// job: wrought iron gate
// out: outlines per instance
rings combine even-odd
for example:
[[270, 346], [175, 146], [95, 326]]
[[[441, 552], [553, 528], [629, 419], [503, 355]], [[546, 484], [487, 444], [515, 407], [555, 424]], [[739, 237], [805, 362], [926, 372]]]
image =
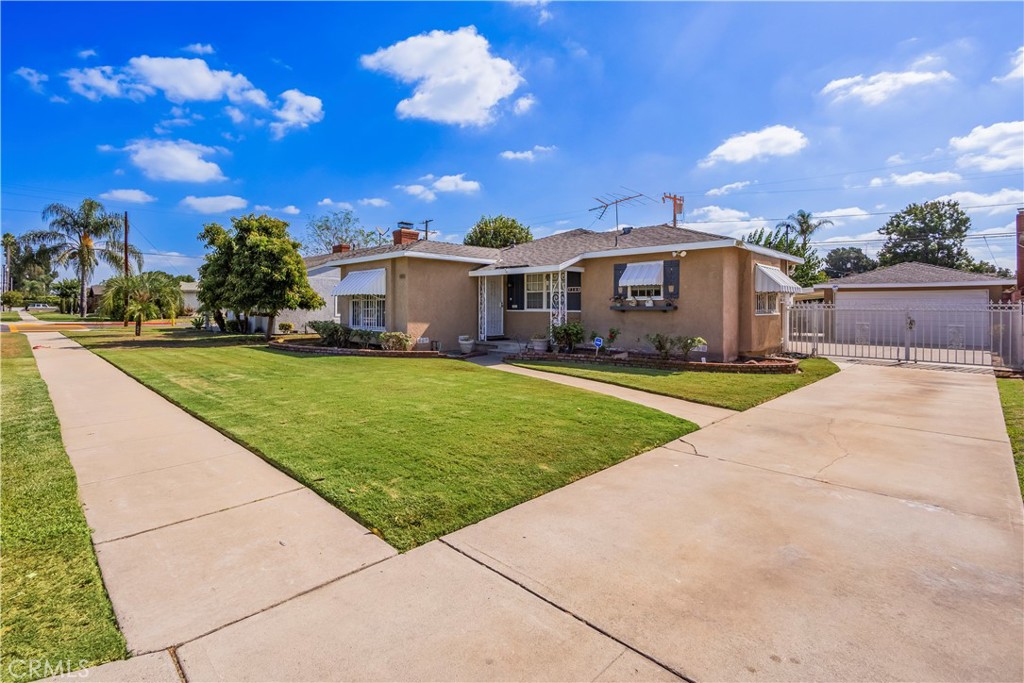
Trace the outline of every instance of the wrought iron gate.
[[799, 302], [790, 306], [787, 351], [811, 355], [875, 359], [908, 362], [924, 362], [1018, 368], [1024, 366], [1024, 309], [1021, 304], [991, 304], [980, 306], [914, 306], [845, 305]]

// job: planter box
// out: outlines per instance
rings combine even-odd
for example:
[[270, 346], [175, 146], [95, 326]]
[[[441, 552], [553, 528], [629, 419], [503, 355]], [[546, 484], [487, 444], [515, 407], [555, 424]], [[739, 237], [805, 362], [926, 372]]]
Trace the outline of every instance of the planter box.
[[568, 362], [589, 365], [609, 365], [613, 366], [670, 370], [678, 371], [719, 372], [754, 374], [797, 374], [799, 361], [791, 359], [774, 359], [753, 363], [742, 362], [716, 363], [685, 362], [680, 360], [664, 360], [659, 358], [640, 356], [624, 359], [601, 356], [596, 357], [590, 354], [531, 353], [506, 355], [504, 361], [551, 361]]
[[268, 343], [269, 348], [278, 350], [323, 355], [377, 357], [406, 358], [446, 358], [443, 354], [437, 351], [391, 351], [379, 349], [350, 349], [289, 342], [276, 340]]

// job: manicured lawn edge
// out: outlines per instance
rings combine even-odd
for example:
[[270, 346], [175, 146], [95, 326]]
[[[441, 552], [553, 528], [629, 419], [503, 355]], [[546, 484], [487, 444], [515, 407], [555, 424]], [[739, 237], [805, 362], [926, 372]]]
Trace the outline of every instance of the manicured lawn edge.
[[[662, 396], [734, 410], [743, 411], [825, 378], [839, 372], [839, 368], [829, 360], [822, 358], [810, 358], [800, 362], [801, 373], [780, 375], [752, 373], [746, 374], [684, 370], [673, 373], [682, 376], [706, 376], [708, 382], [714, 382], [716, 378], [727, 376], [750, 378], [751, 382], [764, 381], [758, 378], [789, 378], [798, 377], [807, 372], [808, 362], [821, 365], [824, 369], [820, 376], [755, 401], [745, 400], [746, 396], [743, 392], [737, 392], [729, 401], [713, 401], [678, 391], [672, 391], [649, 386], [644, 386], [628, 379], [621, 379], [644, 374], [645, 368], [626, 368], [615, 366], [601, 366], [570, 363], [527, 361], [511, 360], [509, 364], [530, 369], [600, 382]], [[620, 376], [596, 376], [586, 370], [613, 373]]]
[[103, 582], [92, 544], [91, 534], [78, 499], [77, 478], [63, 446], [59, 423], [26, 338], [19, 334], [4, 334], [2, 354], [2, 468], [3, 486], [0, 492], [0, 534], [3, 544], [3, 571], [0, 577], [3, 599], [3, 631], [0, 640], [0, 681], [26, 681], [125, 658], [128, 654]]
[[1019, 485], [1024, 498], [1024, 382], [1020, 379], [998, 379], [997, 383], [1005, 422], [1011, 445]]

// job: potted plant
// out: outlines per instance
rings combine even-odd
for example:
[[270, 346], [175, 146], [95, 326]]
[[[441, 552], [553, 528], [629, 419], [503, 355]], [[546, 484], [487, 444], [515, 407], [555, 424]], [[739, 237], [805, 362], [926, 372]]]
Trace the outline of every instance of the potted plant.
[[633, 297], [629, 297], [627, 300], [628, 305], [632, 307], [636, 307], [638, 304], [638, 300]]
[[648, 307], [654, 307], [655, 303], [656, 302], [652, 299], [649, 298], [645, 300], [645, 306]]
[[469, 354], [473, 352], [475, 347], [475, 342], [471, 335], [461, 335], [458, 337], [458, 341], [460, 352], [464, 355]]
[[532, 352], [540, 353], [545, 353], [548, 349], [548, 336], [547, 332], [539, 332], [532, 335], [530, 340]]

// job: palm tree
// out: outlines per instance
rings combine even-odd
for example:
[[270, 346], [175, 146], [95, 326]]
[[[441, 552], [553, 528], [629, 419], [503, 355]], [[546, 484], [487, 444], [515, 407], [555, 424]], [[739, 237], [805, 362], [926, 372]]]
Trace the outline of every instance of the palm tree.
[[[79, 299], [81, 318], [87, 315], [86, 302], [87, 283], [101, 260], [120, 273], [125, 269], [123, 241], [118, 239], [118, 232], [122, 225], [120, 216], [106, 213], [102, 204], [86, 197], [77, 209], [58, 203], [49, 204], [42, 212], [43, 220], [49, 220], [49, 229], [28, 232], [21, 238], [28, 244], [46, 245], [53, 253], [58, 264], [65, 265], [74, 264], [80, 284]], [[128, 245], [129, 259], [135, 261], [140, 271], [143, 262], [141, 253], [134, 246]]]
[[[183, 300], [180, 286], [173, 278], [162, 272], [152, 271], [134, 275], [113, 277], [106, 281], [101, 307], [109, 317], [122, 317], [135, 322], [135, 336], [140, 336], [143, 322], [165, 315], [171, 319], [173, 325], [176, 314], [183, 304]], [[126, 309], [124, 301], [128, 301]]]
[[795, 233], [795, 237], [799, 239], [802, 246], [806, 247], [812, 235], [820, 228], [827, 225], [834, 225], [833, 221], [826, 219], [814, 219], [812, 214], [801, 209], [795, 213], [790, 215], [786, 220], [777, 223], [776, 229], [784, 229], [788, 240], [791, 231]]
[[4, 277], [1, 290], [6, 291], [13, 289], [11, 275], [11, 263], [13, 252], [17, 246], [17, 238], [10, 232], [2, 234], [2, 246], [5, 256], [5, 264]]

